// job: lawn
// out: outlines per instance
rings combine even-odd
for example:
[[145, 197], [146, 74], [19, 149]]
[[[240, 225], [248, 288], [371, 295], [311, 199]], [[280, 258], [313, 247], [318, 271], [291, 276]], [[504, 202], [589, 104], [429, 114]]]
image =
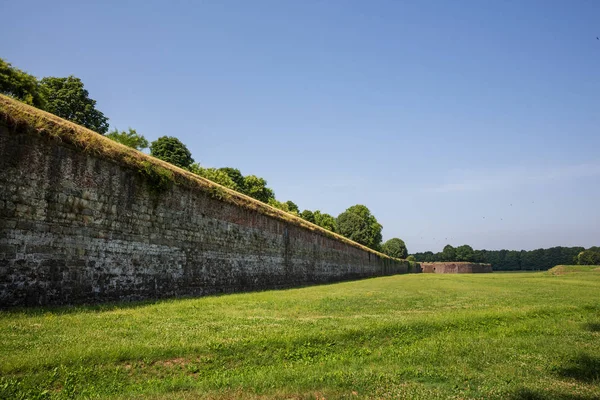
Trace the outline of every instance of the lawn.
[[0, 311], [0, 398], [29, 399], [97, 398], [252, 399], [279, 398], [307, 399], [360, 398], [471, 399], [600, 399], [600, 269], [574, 271], [461, 275], [421, 274], [395, 276], [299, 289], [141, 303], [122, 303], [109, 305]]

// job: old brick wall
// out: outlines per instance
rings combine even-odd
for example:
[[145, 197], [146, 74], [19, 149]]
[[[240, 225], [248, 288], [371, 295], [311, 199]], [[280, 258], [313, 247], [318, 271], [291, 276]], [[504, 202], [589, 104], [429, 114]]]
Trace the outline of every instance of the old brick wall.
[[436, 262], [432, 263], [421, 263], [422, 272], [425, 273], [492, 273], [492, 268], [491, 264], [476, 263], [462, 262]]
[[34, 135], [0, 121], [0, 306], [40, 305], [199, 295], [228, 292], [287, 287], [409, 272], [409, 263], [389, 259], [288, 221], [219, 200], [203, 191], [179, 186], [157, 194], [143, 175], [127, 166], [95, 156], [43, 135]]

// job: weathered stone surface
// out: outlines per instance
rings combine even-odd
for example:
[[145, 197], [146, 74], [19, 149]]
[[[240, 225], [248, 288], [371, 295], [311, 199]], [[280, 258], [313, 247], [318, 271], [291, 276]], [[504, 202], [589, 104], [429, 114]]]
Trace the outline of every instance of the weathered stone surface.
[[0, 307], [57, 304], [182, 296], [194, 296], [239, 291], [279, 288], [409, 272], [409, 263], [388, 259], [303, 227], [213, 198], [203, 191], [177, 186], [157, 195], [138, 171], [77, 150], [55, 140], [22, 132], [0, 122]]
[[425, 273], [492, 273], [492, 268], [491, 264], [476, 263], [462, 262], [436, 262], [432, 263], [421, 263], [422, 272]]

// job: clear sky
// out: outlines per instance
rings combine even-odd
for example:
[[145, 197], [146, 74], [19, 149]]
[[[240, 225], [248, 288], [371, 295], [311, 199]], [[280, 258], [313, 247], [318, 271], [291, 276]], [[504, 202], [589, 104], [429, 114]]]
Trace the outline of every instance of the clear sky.
[[600, 39], [600, 1], [478, 1], [254, 0], [168, 1], [0, 1], [0, 57], [38, 77], [78, 75], [114, 128], [134, 128], [152, 141], [162, 135], [176, 136], [188, 146], [196, 160], [206, 167], [230, 166], [266, 178], [279, 200], [293, 200], [303, 209], [318, 209], [336, 216], [354, 203], [366, 204], [384, 227], [384, 239], [399, 237], [406, 241], [409, 251], [440, 251], [446, 243], [492, 249], [529, 249], [562, 245], [600, 246]]

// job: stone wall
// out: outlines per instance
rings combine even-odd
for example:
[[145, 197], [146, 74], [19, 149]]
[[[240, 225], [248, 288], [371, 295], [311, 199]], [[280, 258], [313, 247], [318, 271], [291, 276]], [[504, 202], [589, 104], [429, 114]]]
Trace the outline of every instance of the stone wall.
[[462, 262], [435, 262], [433, 263], [420, 263], [423, 273], [492, 273], [492, 268], [491, 264], [476, 263]]
[[[37, 129], [3, 115], [0, 122], [0, 307], [57, 304], [201, 295], [289, 287], [403, 273], [411, 271], [409, 262], [391, 259], [273, 209], [268, 210], [262, 203], [254, 208], [221, 199], [226, 192], [221, 188], [216, 192], [179, 184], [172, 185], [166, 190], [156, 190], [156, 181], [127, 164], [114, 161], [93, 150], [83, 150], [52, 134], [54, 121], [44, 119], [44, 129]], [[103, 146], [109, 140], [98, 135], [97, 139]], [[152, 157], [136, 153], [153, 163]]]

